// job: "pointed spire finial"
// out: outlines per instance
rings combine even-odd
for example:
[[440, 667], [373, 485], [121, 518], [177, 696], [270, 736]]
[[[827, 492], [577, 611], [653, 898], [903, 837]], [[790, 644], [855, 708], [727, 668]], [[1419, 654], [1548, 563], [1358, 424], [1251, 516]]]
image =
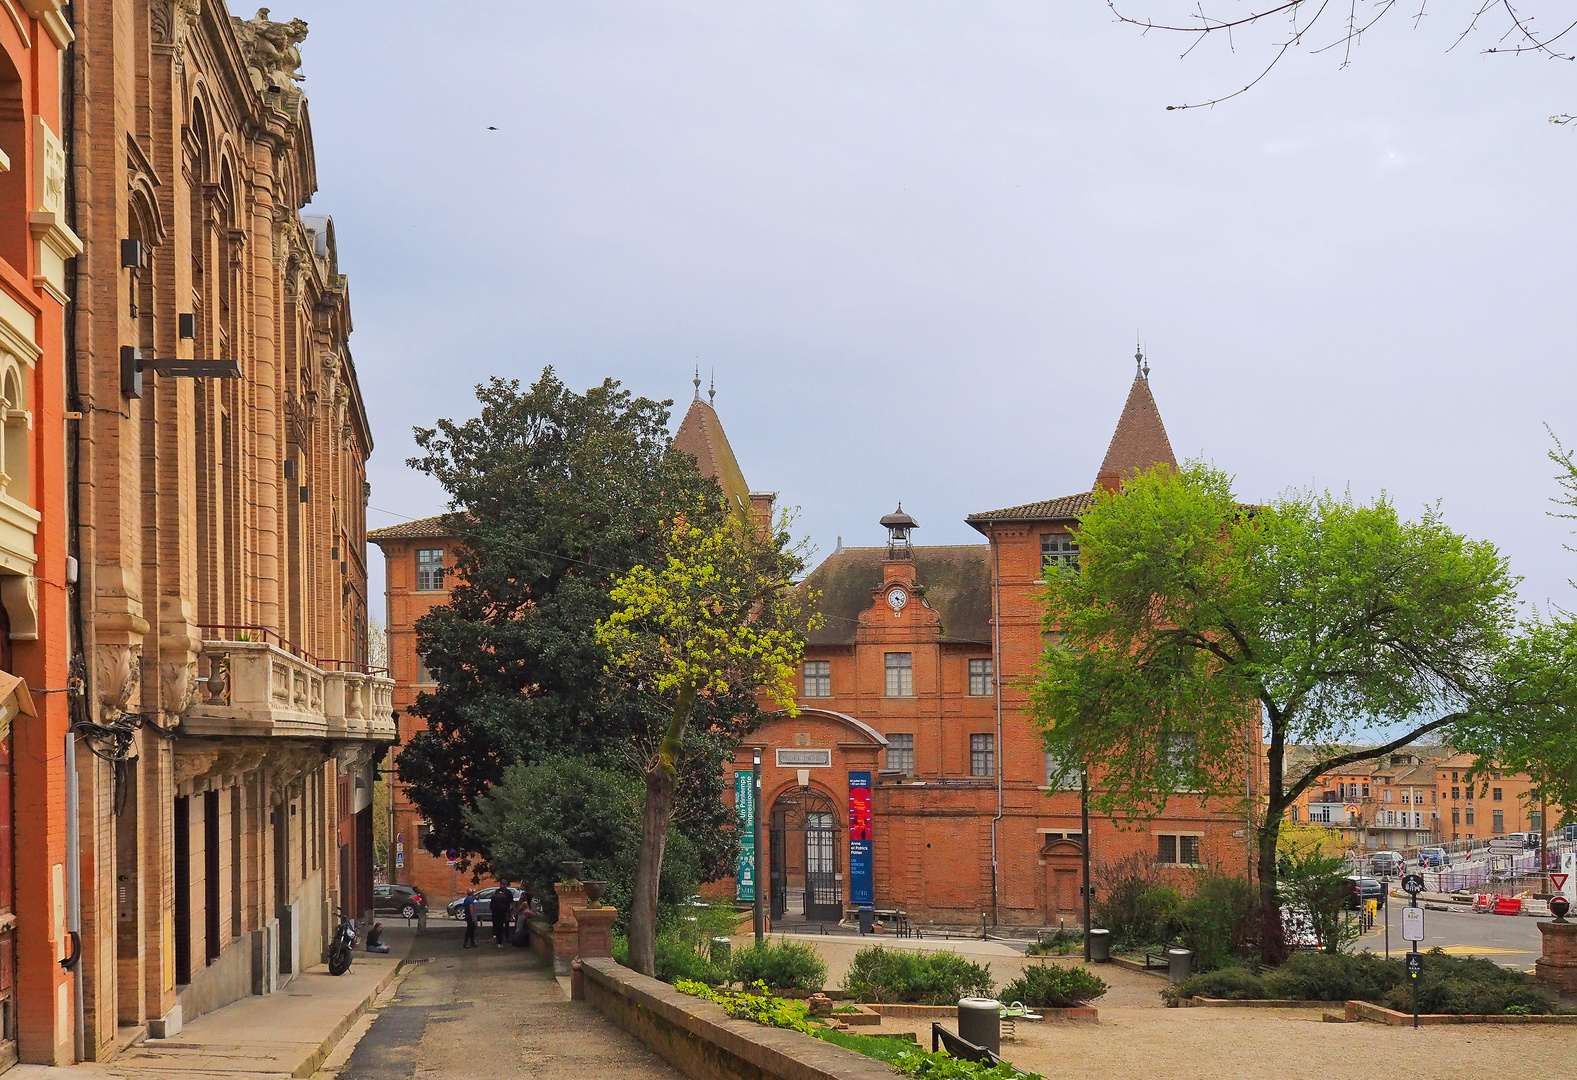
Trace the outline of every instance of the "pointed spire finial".
[[709, 404], [715, 405], [715, 367], [711, 374], [709, 388]]
[[694, 392], [693, 400], [699, 401], [699, 390], [701, 383], [699, 376], [699, 366], [697, 362], [695, 367], [695, 371], [693, 380]]
[[1134, 356], [1136, 363], [1136, 377], [1142, 377], [1146, 374], [1145, 369], [1144, 356], [1141, 343], [1136, 339], [1136, 351]]

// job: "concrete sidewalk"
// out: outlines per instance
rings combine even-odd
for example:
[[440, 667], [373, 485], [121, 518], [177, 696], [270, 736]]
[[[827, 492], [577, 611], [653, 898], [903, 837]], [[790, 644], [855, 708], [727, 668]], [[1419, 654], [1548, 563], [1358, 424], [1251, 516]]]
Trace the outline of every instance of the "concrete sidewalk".
[[310, 1077], [383, 990], [393, 982], [412, 947], [416, 930], [386, 925], [384, 938], [392, 950], [387, 954], [356, 953], [350, 971], [339, 977], [331, 976], [321, 964], [308, 969], [275, 994], [245, 998], [187, 1024], [177, 1036], [166, 1040], [151, 1039], [105, 1063], [88, 1063], [68, 1068], [18, 1065], [7, 1074], [16, 1080], [86, 1080], [99, 1077], [134, 1078], [176, 1077], [185, 1080]]

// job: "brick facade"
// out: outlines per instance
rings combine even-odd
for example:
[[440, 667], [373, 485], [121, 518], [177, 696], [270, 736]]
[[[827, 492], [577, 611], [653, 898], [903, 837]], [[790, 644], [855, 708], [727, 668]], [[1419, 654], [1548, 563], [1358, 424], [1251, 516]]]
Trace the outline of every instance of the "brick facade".
[[299, 214], [317, 187], [306, 100], [295, 79], [304, 24], [232, 18], [222, 2], [110, 0], [76, 7], [72, 181], [84, 255], [77, 261], [75, 395], [80, 404], [76, 493], [85, 718], [116, 735], [80, 739], [83, 1056], [101, 1060], [116, 1053], [118, 1027], [171, 1036], [186, 1020], [248, 994], [274, 991], [320, 960], [339, 908], [371, 907], [371, 763], [393, 736], [389, 681], [366, 667], [365, 461], [373, 446], [349, 349], [350, 308], [332, 220]]
[[70, 286], [69, 261], [82, 247], [69, 222], [61, 60], [73, 37], [58, 0], [18, 0], [0, 22], [0, 409], [0, 667], [0, 1070], [18, 1059], [49, 1064], [72, 1061], [73, 977], [58, 962], [71, 956], [76, 919], [70, 902], [64, 745], [70, 720], [68, 696], [60, 691], [69, 684], [67, 577], [68, 538], [65, 319]]
[[[836, 888], [849, 904], [849, 771], [874, 771], [872, 849], [875, 905], [906, 910], [912, 919], [957, 924], [1051, 925], [1081, 921], [1081, 824], [1077, 777], [1048, 777], [1043, 744], [1027, 716], [1027, 685], [1045, 646], [1039, 590], [1046, 559], [1076, 558], [1077, 517], [1092, 499], [1083, 493], [970, 516], [986, 544], [914, 548], [897, 532], [887, 548], [840, 548], [808, 576], [828, 623], [809, 638], [800, 718], [782, 714], [766, 722], [735, 756], [734, 769], [748, 769], [756, 747], [763, 753], [763, 841], [757, 874], [775, 893], [778, 919], [804, 918], [811, 839], [799, 813], [780, 809], [804, 800], [832, 808]], [[1136, 854], [1170, 863], [1181, 880], [1205, 863], [1244, 875], [1252, 860], [1248, 807], [1257, 799], [1264, 778], [1257, 754], [1244, 762], [1244, 798], [1209, 803], [1180, 794], [1157, 819], [1139, 824], [1091, 816], [1091, 861], [1111, 862]], [[1172, 454], [1145, 373], [1135, 379], [1096, 481], [1105, 487]], [[803, 769], [776, 763], [783, 750], [823, 750], [822, 764]]]
[[[415, 622], [433, 608], [447, 602], [456, 541], [445, 529], [443, 515], [379, 529], [369, 533], [369, 539], [380, 546], [385, 558], [388, 665], [394, 683], [393, 704], [398, 718], [399, 742], [403, 745], [426, 726], [425, 721], [409, 712], [418, 694], [430, 687], [418, 657]], [[434, 912], [474, 886], [471, 873], [462, 873], [444, 858], [425, 849], [426, 823], [409, 800], [404, 784], [396, 782], [391, 789], [391, 862], [387, 872], [389, 882], [417, 886]], [[481, 878], [476, 885], [496, 884], [491, 878]], [[418, 558], [423, 559], [419, 580]]]

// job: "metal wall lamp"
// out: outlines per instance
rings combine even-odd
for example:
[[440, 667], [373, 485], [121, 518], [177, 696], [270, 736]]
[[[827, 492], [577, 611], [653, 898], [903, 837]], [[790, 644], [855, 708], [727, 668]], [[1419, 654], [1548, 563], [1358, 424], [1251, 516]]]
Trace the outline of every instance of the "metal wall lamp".
[[169, 377], [210, 378], [239, 378], [241, 374], [239, 363], [236, 359], [192, 359], [172, 358], [144, 359], [137, 348], [129, 346], [121, 346], [120, 365], [121, 389], [123, 396], [140, 399], [142, 395], [142, 372], [151, 371]]

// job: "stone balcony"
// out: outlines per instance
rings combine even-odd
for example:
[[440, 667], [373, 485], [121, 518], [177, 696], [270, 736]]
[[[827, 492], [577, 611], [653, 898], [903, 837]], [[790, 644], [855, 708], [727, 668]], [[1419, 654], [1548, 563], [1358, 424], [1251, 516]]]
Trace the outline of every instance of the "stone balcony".
[[266, 641], [205, 640], [198, 664], [200, 680], [196, 703], [182, 721], [181, 730], [187, 734], [215, 736], [260, 736], [392, 742], [397, 735], [392, 710], [393, 681], [382, 675], [343, 670], [324, 670], [305, 659]]

